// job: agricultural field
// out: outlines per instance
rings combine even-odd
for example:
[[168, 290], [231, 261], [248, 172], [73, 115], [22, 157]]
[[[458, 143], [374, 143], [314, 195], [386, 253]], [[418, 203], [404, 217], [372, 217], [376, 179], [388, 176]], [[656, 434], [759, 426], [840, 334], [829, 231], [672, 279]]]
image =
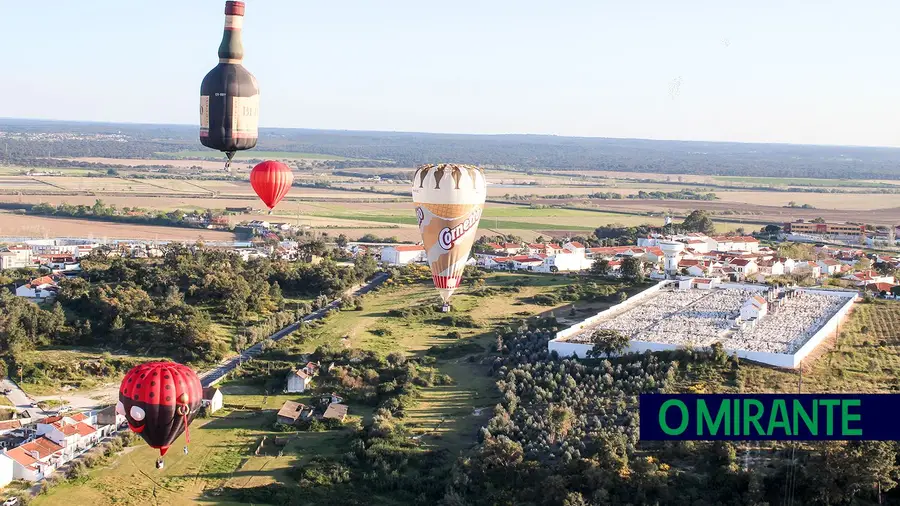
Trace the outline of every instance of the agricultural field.
[[169, 241], [194, 242], [198, 240], [209, 241], [231, 241], [236, 238], [232, 232], [210, 230], [195, 228], [186, 228], [107, 222], [100, 221], [15, 214], [0, 210], [0, 237], [30, 237], [34, 238], [71, 237], [102, 239], [139, 239]]

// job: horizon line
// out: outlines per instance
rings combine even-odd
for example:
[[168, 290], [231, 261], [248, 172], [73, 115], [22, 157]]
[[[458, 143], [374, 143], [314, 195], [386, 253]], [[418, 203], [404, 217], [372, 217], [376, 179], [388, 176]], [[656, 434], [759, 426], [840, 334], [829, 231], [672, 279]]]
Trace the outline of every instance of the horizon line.
[[[728, 144], [770, 145], [785, 146], [843, 148], [895, 149], [900, 149], [900, 146], [844, 144], [818, 144], [787, 142], [735, 141], [684, 139], [640, 137], [624, 137], [584, 136], [538, 133], [503, 133], [437, 132], [393, 130], [336, 129], [332, 128], [287, 127], [277, 126], [260, 126], [259, 129], [301, 130], [327, 132], [348, 132], [394, 134], [429, 135], [446, 135], [480, 137], [518, 136], [525, 137], [548, 137], [574, 139], [585, 139], [633, 141]], [[0, 121], [12, 120], [60, 123], [79, 123], [109, 125], [153, 126], [196, 127], [199, 132], [199, 127], [191, 124], [116, 121], [76, 120], [66, 119], [28, 118], [0, 116]]]

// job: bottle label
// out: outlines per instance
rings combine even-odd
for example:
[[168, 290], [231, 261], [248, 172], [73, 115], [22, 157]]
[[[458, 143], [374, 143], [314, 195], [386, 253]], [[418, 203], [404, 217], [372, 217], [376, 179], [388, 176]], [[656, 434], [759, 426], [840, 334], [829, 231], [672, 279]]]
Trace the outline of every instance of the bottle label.
[[209, 117], [210, 119], [209, 101], [210, 97], [207, 95], [200, 97], [200, 122], [201, 136], [208, 136], [209, 128]]
[[232, 122], [232, 135], [236, 138], [253, 138], [258, 137], [259, 105], [259, 94], [248, 97], [233, 97]]

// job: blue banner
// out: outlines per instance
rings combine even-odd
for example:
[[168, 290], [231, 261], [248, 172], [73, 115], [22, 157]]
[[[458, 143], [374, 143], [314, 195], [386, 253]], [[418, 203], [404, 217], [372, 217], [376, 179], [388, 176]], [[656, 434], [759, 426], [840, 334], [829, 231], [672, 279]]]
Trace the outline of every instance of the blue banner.
[[900, 440], [900, 394], [646, 394], [640, 396], [640, 439], [645, 440]]

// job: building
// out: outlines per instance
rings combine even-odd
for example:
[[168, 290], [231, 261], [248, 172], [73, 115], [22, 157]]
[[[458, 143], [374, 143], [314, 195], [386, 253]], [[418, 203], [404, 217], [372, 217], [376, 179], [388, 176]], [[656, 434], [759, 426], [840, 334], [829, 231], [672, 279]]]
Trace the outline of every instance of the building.
[[14, 460], [5, 454], [0, 454], [0, 488], [4, 487], [14, 480]]
[[755, 295], [750, 298], [741, 306], [740, 317], [744, 321], [762, 318], [768, 311], [768, 304], [766, 299], [759, 295]]
[[303, 392], [311, 385], [312, 379], [312, 375], [309, 374], [301, 368], [288, 375], [285, 393], [298, 393]]
[[68, 461], [97, 444], [100, 438], [100, 433], [95, 427], [89, 424], [94, 418], [77, 412], [71, 416], [58, 416], [45, 418], [36, 424], [36, 435], [45, 437], [63, 448], [64, 460]]
[[828, 235], [858, 236], [865, 233], [867, 227], [863, 224], [833, 223], [826, 222], [824, 223], [815, 223], [811, 222], [797, 221], [798, 222], [785, 223], [783, 227], [784, 232], [790, 234], [805, 234]]
[[777, 259], [763, 260], [757, 262], [758, 270], [759, 274], [766, 276], [779, 276], [785, 274], [785, 266], [783, 262], [776, 258]]
[[44, 277], [34, 279], [28, 283], [16, 288], [16, 295], [22, 297], [32, 299], [45, 299], [55, 297], [58, 291], [58, 286], [55, 280], [50, 276], [42, 276]]
[[0, 251], [0, 270], [22, 268], [29, 268], [33, 267], [32, 248], [25, 246], [11, 246], [4, 251]]
[[201, 406], [206, 407], [208, 415], [214, 413], [223, 407], [224, 400], [223, 395], [220, 389], [215, 387], [203, 388], [203, 397], [201, 401]]
[[6, 456], [13, 460], [13, 478], [34, 482], [39, 481], [49, 476], [60, 466], [65, 463], [63, 447], [45, 437], [40, 437], [32, 441], [21, 445], [5, 452]]
[[715, 243], [714, 249], [720, 251], [745, 251], [753, 253], [757, 252], [759, 249], [759, 241], [753, 237], [747, 236], [720, 236], [712, 238]]
[[330, 403], [321, 417], [323, 420], [328, 419], [333, 419], [338, 421], [343, 422], [348, 412], [348, 406], [344, 404], [336, 403]]
[[425, 249], [422, 245], [399, 245], [395, 246], [390, 246], [383, 248], [381, 255], [381, 261], [391, 265], [405, 265], [416, 262], [423, 262], [427, 260]]
[[757, 272], [758, 270], [758, 265], [754, 259], [740, 258], [736, 258], [731, 260], [728, 265], [732, 267], [740, 278], [748, 276]]
[[278, 412], [276, 419], [278, 423], [289, 425], [294, 425], [299, 421], [310, 418], [312, 412], [312, 408], [300, 403], [293, 401], [286, 401]]
[[822, 275], [834, 275], [840, 273], [843, 263], [837, 260], [831, 259], [823, 259], [816, 262], [820, 268]]

